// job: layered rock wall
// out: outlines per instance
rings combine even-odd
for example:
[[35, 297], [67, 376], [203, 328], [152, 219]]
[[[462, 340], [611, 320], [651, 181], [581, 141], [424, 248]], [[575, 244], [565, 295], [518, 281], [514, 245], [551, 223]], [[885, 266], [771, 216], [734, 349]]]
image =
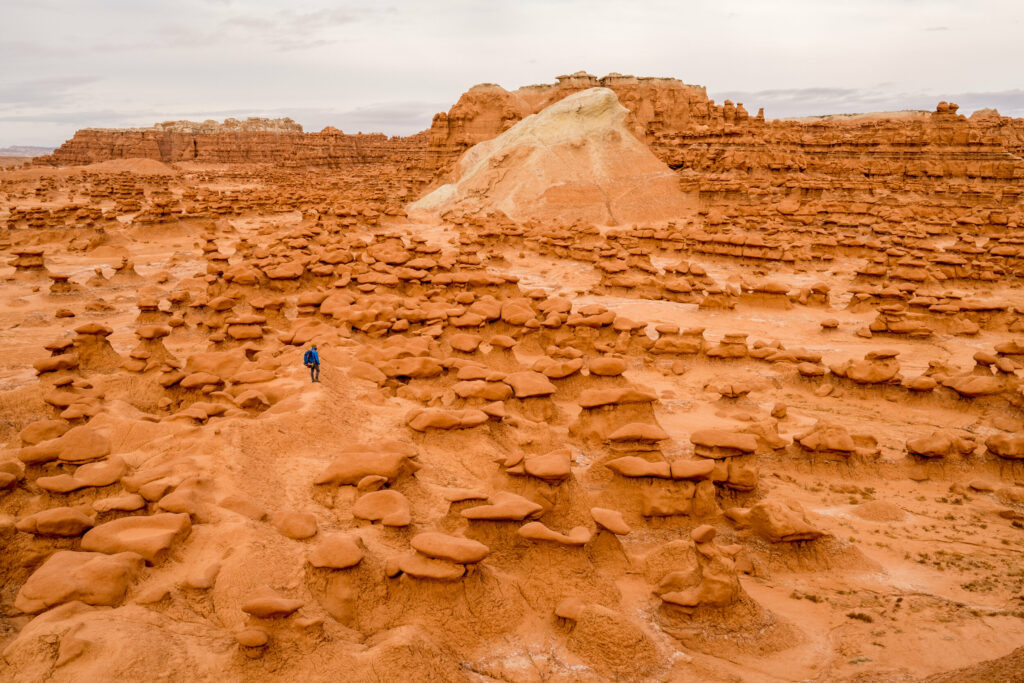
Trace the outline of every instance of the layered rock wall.
[[1024, 120], [1003, 117], [988, 109], [968, 118], [957, 114], [957, 105], [941, 102], [935, 112], [895, 112], [887, 114], [766, 121], [762, 111], [751, 117], [742, 104], [727, 100], [720, 105], [708, 98], [704, 88], [665, 78], [639, 78], [614, 74], [601, 78], [579, 73], [558, 78], [557, 84], [524, 87], [510, 93], [496, 85], [479, 85], [466, 92], [449, 112], [435, 115], [430, 131], [430, 146], [443, 166], [458, 158], [468, 147], [498, 135], [523, 118], [577, 91], [592, 87], [610, 87], [633, 116], [633, 131], [652, 148], [655, 154], [673, 168], [707, 173], [738, 172], [745, 174], [783, 175], [791, 172], [869, 178], [880, 176], [1013, 179], [1023, 177]]
[[415, 136], [348, 135], [329, 127], [318, 133], [305, 133], [289, 119], [212, 122], [169, 122], [145, 129], [117, 130], [84, 129], [52, 154], [36, 163], [73, 165], [135, 156], [168, 161], [267, 163], [285, 167], [376, 168], [421, 188], [449, 181], [457, 160], [473, 145], [495, 138], [521, 120], [572, 94], [593, 87], [609, 87], [630, 113], [626, 126], [679, 175], [683, 190], [698, 193], [707, 207], [728, 205], [730, 210], [757, 214], [787, 200], [837, 202], [857, 215], [857, 202], [873, 202], [880, 193], [898, 196], [913, 204], [918, 196], [948, 207], [939, 219], [961, 219], [965, 212], [1019, 205], [1024, 174], [1024, 120], [1003, 117], [993, 110], [979, 111], [969, 118], [957, 113], [956, 104], [939, 103], [935, 111], [817, 117], [808, 119], [766, 120], [761, 111], [752, 117], [740, 102], [714, 103], [702, 87], [667, 78], [642, 78], [613, 74], [600, 78], [582, 72], [557, 78], [557, 83], [527, 86], [511, 92], [491, 83], [472, 87], [448, 112], [436, 114], [429, 129]]
[[230, 119], [223, 124], [183, 122], [168, 122], [141, 129], [82, 129], [51, 155], [37, 159], [37, 163], [51, 165], [79, 165], [124, 158], [151, 158], [167, 163], [190, 161], [213, 163], [270, 163], [283, 166], [336, 168], [378, 163], [386, 167], [424, 167], [428, 140], [425, 133], [407, 137], [390, 137], [382, 134], [350, 135], [329, 126], [318, 133], [306, 133], [289, 119], [264, 120], [268, 125], [236, 125]]
[[[442, 167], [449, 165], [471, 146], [494, 137], [524, 118], [572, 94], [594, 87], [613, 89], [620, 101], [632, 114], [630, 124], [634, 133], [665, 160], [666, 152], [662, 139], [671, 145], [676, 136], [719, 122], [745, 121], [750, 117], [745, 109], [730, 102], [717, 106], [708, 98], [704, 86], [690, 85], [673, 78], [643, 78], [613, 74], [600, 78], [582, 72], [559, 77], [556, 83], [526, 86], [510, 92], [494, 84], [477, 85], [464, 94], [449, 112], [435, 115], [430, 130], [430, 146]], [[758, 113], [757, 121], [763, 120], [763, 113]]]

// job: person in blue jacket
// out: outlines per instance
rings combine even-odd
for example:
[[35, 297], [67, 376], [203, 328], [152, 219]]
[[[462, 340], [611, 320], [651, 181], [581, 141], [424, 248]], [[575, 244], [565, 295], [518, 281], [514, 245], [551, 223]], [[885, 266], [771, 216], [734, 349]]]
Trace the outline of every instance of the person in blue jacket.
[[304, 359], [304, 365], [310, 369], [311, 381], [315, 383], [319, 383], [320, 361], [316, 344], [313, 344], [311, 348], [305, 352]]

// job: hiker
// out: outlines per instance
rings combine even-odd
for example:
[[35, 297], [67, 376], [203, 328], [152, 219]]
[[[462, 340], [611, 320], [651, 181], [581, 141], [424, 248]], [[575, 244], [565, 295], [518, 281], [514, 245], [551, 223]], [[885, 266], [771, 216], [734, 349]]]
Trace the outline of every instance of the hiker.
[[304, 359], [304, 365], [310, 369], [311, 381], [315, 383], [319, 383], [320, 362], [316, 344], [313, 344], [311, 348], [305, 352]]

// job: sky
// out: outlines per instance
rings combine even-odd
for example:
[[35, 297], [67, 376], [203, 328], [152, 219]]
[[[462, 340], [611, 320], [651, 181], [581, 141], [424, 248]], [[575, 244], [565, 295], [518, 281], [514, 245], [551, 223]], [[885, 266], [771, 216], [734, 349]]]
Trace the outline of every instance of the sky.
[[752, 115], [762, 106], [768, 118], [903, 109], [932, 109], [939, 100], [957, 101], [962, 113], [993, 106], [1005, 115], [1024, 116], [1024, 0], [395, 0], [359, 1], [289, 0], [1, 0], [0, 9], [0, 145], [57, 146], [80, 128], [145, 126], [161, 120], [289, 116], [312, 132], [330, 124], [352, 134], [358, 131], [406, 135], [428, 128], [434, 113], [447, 110], [471, 85], [487, 81], [511, 89], [583, 70], [598, 76], [613, 72], [643, 76], [664, 76], [707, 87], [710, 98], [743, 102]]

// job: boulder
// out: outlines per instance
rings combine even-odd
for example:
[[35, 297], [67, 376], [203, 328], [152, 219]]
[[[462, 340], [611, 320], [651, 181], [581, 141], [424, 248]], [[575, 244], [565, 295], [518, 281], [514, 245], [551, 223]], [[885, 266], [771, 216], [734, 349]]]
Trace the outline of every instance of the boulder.
[[314, 483], [318, 485], [355, 485], [366, 476], [376, 475], [384, 477], [390, 481], [395, 481], [402, 473], [412, 469], [409, 457], [414, 451], [409, 447], [392, 450], [383, 445], [373, 450], [354, 450], [342, 453], [315, 479]]
[[473, 564], [481, 561], [491, 552], [487, 546], [475, 540], [450, 535], [438, 532], [425, 532], [412, 537], [411, 546], [419, 552], [428, 557], [461, 564]]
[[452, 581], [457, 580], [463, 576], [466, 570], [464, 565], [439, 559], [431, 558], [419, 553], [415, 553], [402, 557], [398, 562], [399, 571], [415, 578], [442, 581]]
[[109, 438], [87, 426], [78, 426], [72, 428], [60, 436], [22, 449], [18, 455], [19, 459], [29, 464], [39, 464], [56, 460], [74, 463], [86, 462], [102, 458], [110, 454], [111, 448]]
[[522, 468], [525, 474], [550, 482], [556, 483], [564, 481], [569, 478], [571, 471], [571, 452], [570, 448], [563, 448], [543, 455], [527, 456], [522, 463]]
[[94, 606], [116, 606], [122, 601], [130, 583], [137, 575], [143, 564], [143, 558], [133, 552], [123, 552], [110, 555], [101, 553], [60, 550], [49, 557], [28, 579], [22, 586], [15, 600], [15, 607], [25, 613], [35, 614], [54, 606], [76, 600]]
[[989, 452], [1003, 459], [1018, 460], [1024, 459], [1024, 434], [996, 434], [986, 439], [985, 444]]
[[241, 609], [245, 612], [257, 618], [281, 618], [289, 616], [299, 609], [304, 605], [303, 601], [290, 599], [279, 595], [267, 586], [258, 591], [242, 604]]
[[377, 521], [386, 526], [393, 526], [397, 527], [406, 526], [411, 523], [411, 515], [409, 503], [405, 496], [399, 492], [389, 489], [367, 493], [358, 499], [352, 509], [353, 516], [371, 521]]
[[802, 507], [797, 502], [767, 499], [759, 502], [751, 508], [746, 516], [746, 522], [757, 534], [774, 543], [816, 540], [825, 534], [810, 524]]
[[757, 440], [753, 435], [744, 433], [715, 429], [706, 429], [694, 432], [690, 438], [695, 447], [694, 451], [696, 455], [706, 458], [719, 459], [754, 453], [757, 448]]
[[174, 544], [188, 536], [191, 530], [191, 522], [188, 514], [180, 513], [160, 513], [149, 516], [136, 516], [119, 518], [94, 527], [83, 536], [81, 546], [83, 550], [99, 552], [110, 554], [129, 552], [135, 553], [145, 559], [148, 564], [155, 564], [163, 559]]
[[707, 459], [685, 460], [679, 459], [671, 462], [670, 467], [670, 476], [674, 479], [685, 479], [690, 480], [705, 479], [710, 477], [716, 466], [714, 459]]
[[324, 536], [307, 557], [312, 566], [320, 568], [339, 569], [346, 569], [358, 565], [362, 560], [364, 555], [357, 542], [353, 537], [342, 534], [330, 534]]
[[552, 542], [568, 546], [582, 546], [591, 540], [592, 535], [589, 529], [581, 526], [575, 527], [566, 535], [555, 531], [538, 521], [534, 521], [525, 524], [517, 530], [517, 534], [527, 539]]
[[837, 425], [818, 423], [809, 430], [795, 437], [796, 442], [806, 450], [814, 452], [827, 452], [850, 456], [857, 448], [852, 437], [846, 429]]
[[310, 538], [317, 534], [317, 520], [314, 514], [290, 511], [277, 514], [272, 516], [272, 522], [275, 528], [283, 535], [289, 538], [300, 540]]
[[474, 409], [456, 410], [448, 410], [433, 408], [415, 410], [407, 417], [407, 425], [416, 432], [425, 432], [429, 429], [445, 430], [462, 429], [475, 427], [485, 423], [489, 420], [489, 416], [481, 410]]
[[512, 387], [515, 398], [543, 397], [553, 394], [558, 390], [545, 375], [537, 372], [529, 371], [509, 373], [504, 381]]
[[489, 498], [489, 504], [480, 506], [471, 507], [461, 511], [462, 516], [470, 520], [519, 521], [538, 514], [542, 512], [543, 507], [524, 497], [505, 491], [500, 491]]
[[926, 458], [938, 458], [955, 455], [965, 455], [971, 452], [975, 446], [974, 442], [942, 431], [937, 431], [928, 436], [912, 439], [906, 442], [907, 451], [911, 454]]
[[631, 529], [624, 519], [621, 512], [604, 508], [594, 507], [590, 511], [595, 522], [601, 527], [617, 535], [622, 535], [630, 533]]
[[611, 377], [623, 375], [627, 367], [625, 360], [614, 357], [598, 357], [589, 359], [587, 366], [591, 375]]
[[41, 511], [22, 518], [15, 525], [18, 530], [23, 532], [41, 536], [63, 536], [70, 537], [79, 536], [92, 527], [95, 522], [94, 517], [87, 514], [80, 508], [74, 507], [57, 507]]
[[669, 463], [664, 461], [653, 462], [637, 456], [626, 456], [606, 462], [606, 467], [621, 476], [632, 478], [644, 477], [671, 478], [671, 469]]

